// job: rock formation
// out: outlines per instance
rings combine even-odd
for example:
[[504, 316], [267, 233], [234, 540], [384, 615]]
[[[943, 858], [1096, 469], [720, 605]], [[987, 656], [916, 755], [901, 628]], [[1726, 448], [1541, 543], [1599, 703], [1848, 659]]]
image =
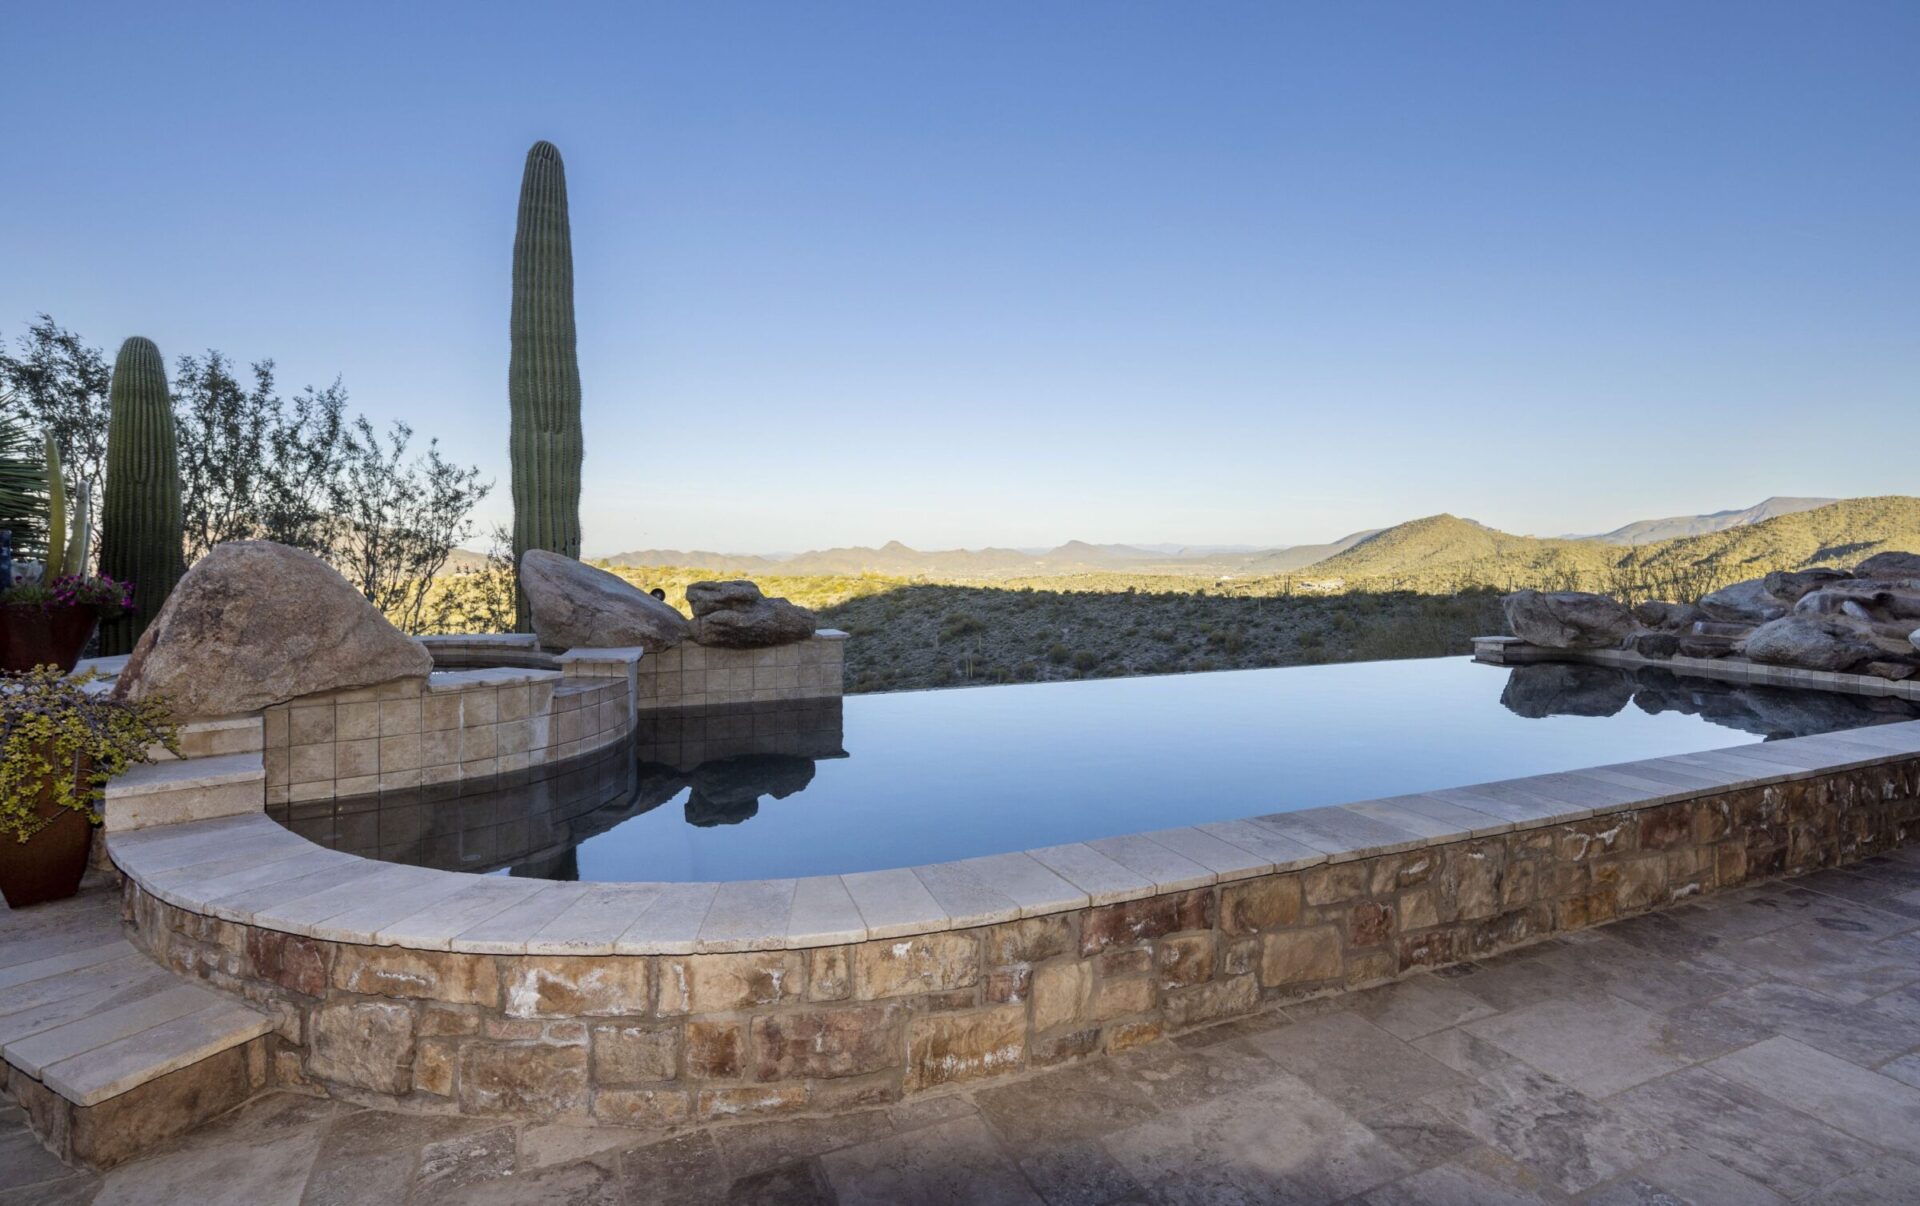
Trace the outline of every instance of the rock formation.
[[1882, 651], [1855, 624], [1827, 616], [1793, 615], [1770, 621], [1756, 628], [1744, 643], [1745, 656], [1752, 662], [1827, 671], [1850, 671], [1860, 664], [1878, 659]]
[[1502, 600], [1511, 629], [1521, 639], [1546, 648], [1628, 648], [1647, 658], [1744, 656], [1755, 662], [1817, 670], [1841, 670], [1902, 680], [1920, 673], [1920, 554], [1885, 552], [1865, 560], [1852, 572], [1829, 568], [1780, 571], [1725, 586], [1701, 598], [1698, 605], [1652, 600], [1638, 603], [1627, 613], [1606, 596], [1520, 591]]
[[165, 699], [178, 719], [198, 719], [250, 712], [316, 692], [370, 686], [402, 678], [426, 676], [433, 666], [425, 647], [398, 630], [336, 571], [310, 553], [273, 542], [253, 541], [220, 544], [187, 571], [139, 640], [115, 687], [117, 695], [137, 700], [157, 695]]
[[818, 623], [813, 613], [782, 598], [768, 598], [749, 580], [693, 583], [686, 588], [686, 597], [693, 613], [692, 636], [698, 644], [729, 648], [758, 648], [788, 644], [811, 638]]
[[1609, 596], [1582, 592], [1543, 592], [1524, 590], [1503, 597], [1503, 611], [1514, 634], [1527, 642], [1549, 648], [1594, 649], [1619, 647], [1637, 628], [1633, 617], [1627, 608]]
[[688, 636], [690, 626], [678, 611], [615, 575], [555, 552], [530, 548], [520, 561], [520, 585], [532, 613], [533, 629], [541, 645], [551, 649], [639, 647], [653, 653], [673, 647]]

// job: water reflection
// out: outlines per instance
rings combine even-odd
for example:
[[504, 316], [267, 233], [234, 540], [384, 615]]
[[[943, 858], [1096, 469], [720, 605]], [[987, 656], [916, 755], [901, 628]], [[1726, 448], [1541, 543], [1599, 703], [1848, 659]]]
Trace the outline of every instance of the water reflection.
[[1674, 713], [1698, 717], [1719, 726], [1771, 740], [1828, 733], [1920, 717], [1920, 706], [1900, 699], [1740, 684], [1679, 675], [1660, 669], [1631, 670], [1570, 663], [1541, 663], [1513, 667], [1500, 700], [1510, 711], [1527, 718], [1614, 716], [1632, 705], [1650, 715]]
[[1465, 657], [862, 696], [835, 700], [650, 715], [629, 742], [572, 764], [481, 781], [270, 810], [292, 829], [328, 846], [401, 863], [538, 878], [603, 882], [790, 878], [901, 867], [1631, 760], [1720, 748], [1759, 738], [1829, 732], [1915, 716], [1913, 706], [1886, 699], [1725, 684], [1650, 672], [1555, 664], [1496, 669]]
[[842, 702], [836, 699], [740, 705], [694, 711], [669, 711], [644, 716], [630, 742], [566, 764], [351, 799], [275, 806], [268, 812], [294, 832], [326, 846], [362, 856], [421, 866], [556, 880], [579, 879], [578, 846], [626, 821], [670, 804], [684, 794], [684, 822], [697, 828], [738, 824], [758, 815], [764, 800], [786, 800], [813, 782], [816, 760], [844, 758]]

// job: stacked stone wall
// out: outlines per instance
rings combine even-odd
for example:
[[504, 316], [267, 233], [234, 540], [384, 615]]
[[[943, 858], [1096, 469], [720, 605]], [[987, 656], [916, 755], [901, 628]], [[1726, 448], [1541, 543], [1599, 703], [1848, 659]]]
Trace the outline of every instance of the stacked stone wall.
[[1283, 1003], [1371, 985], [1758, 881], [1851, 862], [1909, 841], [1920, 818], [1920, 758], [1459, 841], [992, 925], [811, 949], [687, 955], [555, 956], [486, 955], [335, 943], [217, 920], [168, 906], [127, 880], [127, 908], [141, 939], [163, 962], [263, 1005], [278, 1019], [277, 1079], [425, 1109], [637, 1123], [834, 1109], [1076, 1061]]

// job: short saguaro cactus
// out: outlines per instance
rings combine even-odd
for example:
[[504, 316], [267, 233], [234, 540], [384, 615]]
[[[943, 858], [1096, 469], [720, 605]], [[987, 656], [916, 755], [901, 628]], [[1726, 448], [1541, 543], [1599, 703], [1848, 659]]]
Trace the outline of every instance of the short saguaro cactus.
[[101, 626], [100, 638], [103, 655], [128, 654], [184, 573], [181, 494], [174, 418], [163, 359], [154, 342], [137, 336], [124, 341], [116, 359], [109, 392], [110, 418], [100, 552], [100, 573], [133, 586], [134, 608]]

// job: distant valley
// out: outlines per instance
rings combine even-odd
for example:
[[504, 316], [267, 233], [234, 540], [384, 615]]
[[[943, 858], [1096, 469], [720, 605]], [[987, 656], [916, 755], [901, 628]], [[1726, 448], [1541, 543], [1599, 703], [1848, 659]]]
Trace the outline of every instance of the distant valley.
[[922, 551], [895, 541], [879, 547], [840, 547], [783, 555], [661, 549], [633, 550], [598, 560], [622, 568], [698, 567], [718, 572], [796, 577], [878, 575], [909, 580], [970, 582], [1122, 575], [1131, 578], [1261, 580], [1285, 576], [1301, 579], [1301, 589], [1341, 589], [1362, 585], [1421, 590], [1487, 586], [1587, 584], [1618, 574], [1702, 572], [1719, 578], [1763, 563], [1768, 570], [1837, 557], [1862, 557], [1886, 547], [1920, 547], [1920, 498], [1892, 496], [1852, 500], [1776, 497], [1744, 509], [1638, 521], [1599, 535], [1549, 538], [1511, 534], [1446, 513], [1350, 534], [1325, 543], [1263, 549], [1096, 544], [1074, 540], [1047, 550], [995, 548]]

